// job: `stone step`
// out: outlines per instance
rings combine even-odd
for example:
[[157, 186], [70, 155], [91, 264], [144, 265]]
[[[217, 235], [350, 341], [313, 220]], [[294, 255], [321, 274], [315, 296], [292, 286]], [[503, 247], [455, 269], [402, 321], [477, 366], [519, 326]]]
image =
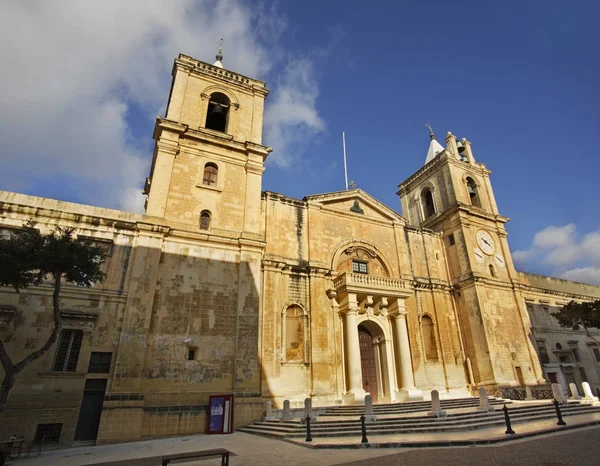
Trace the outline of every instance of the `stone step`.
[[[504, 424], [504, 414], [500, 411], [493, 413], [460, 413], [450, 417], [437, 419], [429, 417], [414, 419], [383, 419], [374, 423], [367, 423], [368, 433], [380, 435], [403, 433], [419, 433], [472, 430], [479, 428], [500, 425]], [[305, 426], [299, 423], [259, 422], [239, 429], [241, 431], [280, 438], [298, 438], [305, 435]], [[325, 423], [315, 422], [311, 426], [312, 434], [321, 437], [344, 437], [360, 435], [360, 421], [336, 421]], [[516, 423], [552, 418], [556, 416], [554, 406], [545, 405], [526, 406], [510, 410], [512, 421]], [[564, 417], [574, 415], [600, 412], [600, 407], [574, 403], [561, 409]]]
[[[394, 404], [385, 404], [373, 405], [374, 414], [385, 414], [404, 413], [424, 411], [429, 411], [431, 407], [431, 402], [425, 401], [423, 402], [400, 403]], [[468, 399], [445, 400], [441, 400], [441, 405], [443, 409], [452, 409], [465, 408], [479, 405], [479, 398], [466, 398]], [[326, 416], [346, 416], [356, 414], [360, 415], [364, 410], [364, 406], [349, 406], [347, 407], [334, 407], [326, 409]], [[489, 401], [491, 405], [504, 404], [506, 400], [494, 398], [490, 398]]]
[[[505, 422], [503, 415], [493, 415], [476, 419], [466, 419], [456, 420], [449, 422], [443, 419], [437, 420], [432, 420], [428, 423], [412, 424], [405, 424], [393, 423], [383, 424], [378, 422], [366, 424], [369, 432], [378, 433], [382, 431], [403, 432], [427, 432], [468, 430], [484, 426], [495, 425], [501, 425]], [[342, 436], [353, 435], [360, 431], [360, 422], [350, 426], [336, 426], [322, 427], [317, 425], [311, 426], [311, 431], [316, 435], [322, 435], [330, 434], [334, 436]], [[302, 436], [305, 432], [305, 427], [301, 427], [292, 429], [288, 428], [275, 426], [253, 425], [251, 428], [283, 435], [296, 436]], [[511, 416], [512, 422], [523, 422], [540, 419], [555, 418], [555, 413], [548, 411], [525, 416]], [[568, 412], [562, 413], [565, 417], [573, 415], [586, 414], [591, 412], [584, 413], [580, 412]], [[600, 412], [600, 410], [596, 410], [593, 412]]]
[[[424, 414], [423, 416], [399, 417], [394, 417], [378, 418], [377, 424], [386, 424], [402, 422], [404, 424], [413, 424], [423, 422], [430, 422], [433, 418]], [[511, 415], [521, 413], [531, 413], [548, 410], [554, 412], [554, 406], [550, 403], [546, 404], [522, 405], [511, 405], [510, 411]], [[324, 419], [320, 418], [313, 423], [314, 428], [318, 428], [326, 426], [352, 426], [360, 422], [360, 415], [356, 415], [354, 419], [334, 420], [336, 419]], [[447, 412], [447, 417], [436, 420], [436, 422], [442, 422], [444, 419], [449, 420], [457, 418], [464, 419], [491, 416], [487, 413], [474, 410], [470, 412], [460, 413]], [[276, 427], [303, 428], [304, 424], [298, 419], [284, 422], [272, 421], [257, 421], [255, 425], [269, 426], [270, 425]], [[563, 411], [587, 409], [589, 405], [575, 403], [561, 407]], [[501, 409], [496, 409], [496, 412], [503, 416]]]

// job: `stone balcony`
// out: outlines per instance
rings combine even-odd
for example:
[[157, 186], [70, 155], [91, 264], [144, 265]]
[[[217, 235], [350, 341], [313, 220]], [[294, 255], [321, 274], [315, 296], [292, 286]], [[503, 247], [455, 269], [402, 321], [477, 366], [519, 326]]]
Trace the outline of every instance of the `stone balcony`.
[[383, 295], [391, 297], [407, 297], [413, 294], [412, 287], [409, 281], [386, 277], [378, 277], [364, 274], [342, 273], [334, 279], [334, 285], [336, 292], [340, 295], [346, 293], [354, 293], [364, 295]]

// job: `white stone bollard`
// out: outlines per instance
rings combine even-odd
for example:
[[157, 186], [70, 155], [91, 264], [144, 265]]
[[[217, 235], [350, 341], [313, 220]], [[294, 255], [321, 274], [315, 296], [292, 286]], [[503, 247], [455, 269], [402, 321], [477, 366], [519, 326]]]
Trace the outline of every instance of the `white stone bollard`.
[[489, 404], [489, 400], [485, 388], [481, 387], [479, 391], [480, 404], [476, 411], [489, 412], [494, 412], [495, 408]]
[[584, 382], [583, 381], [582, 386], [584, 392], [584, 396], [581, 400], [588, 401], [598, 401], [598, 397], [595, 397], [592, 392], [590, 386], [588, 382]]
[[534, 400], [533, 393], [532, 395], [532, 390], [530, 386], [526, 386], [525, 388], [526, 394], [526, 400]]
[[577, 387], [575, 383], [570, 383], [569, 386], [571, 394], [571, 397], [576, 400], [582, 399], [578, 391]]
[[280, 420], [280, 422], [289, 420], [293, 420], [293, 415], [290, 408], [290, 401], [288, 400], [284, 400], [283, 405], [283, 411], [282, 416]]
[[560, 403], [565, 404], [569, 403], [568, 402], [564, 395], [563, 388], [560, 384], [556, 383], [553, 383], [552, 386], [553, 395], [555, 399], [556, 400]]
[[440, 418], [446, 418], [446, 411], [442, 410], [439, 397], [439, 392], [436, 390], [432, 390], [431, 395], [431, 400], [432, 406], [431, 411], [427, 413], [428, 416], [432, 416]]
[[267, 401], [265, 405], [265, 415], [264, 419], [265, 421], [269, 421], [278, 420], [277, 416], [273, 414], [272, 402], [271, 401]]
[[376, 420], [376, 416], [374, 415], [372, 397], [371, 395], [366, 395], [365, 398], [365, 418], [367, 422], [375, 422]]

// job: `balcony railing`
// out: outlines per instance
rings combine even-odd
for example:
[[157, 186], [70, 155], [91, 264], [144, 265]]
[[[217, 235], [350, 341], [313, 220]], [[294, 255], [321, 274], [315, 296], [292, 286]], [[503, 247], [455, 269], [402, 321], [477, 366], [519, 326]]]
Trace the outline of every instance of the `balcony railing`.
[[395, 291], [404, 294], [412, 290], [408, 281], [385, 277], [379, 277], [362, 274], [343, 273], [334, 279], [334, 285], [336, 289], [345, 289], [350, 290], [354, 289], [377, 291]]

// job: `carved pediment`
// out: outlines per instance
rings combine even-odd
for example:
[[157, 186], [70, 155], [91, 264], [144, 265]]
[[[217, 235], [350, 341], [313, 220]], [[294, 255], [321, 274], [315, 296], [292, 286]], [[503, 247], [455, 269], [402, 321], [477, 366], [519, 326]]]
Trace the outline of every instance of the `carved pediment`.
[[367, 193], [358, 188], [353, 190], [317, 195], [309, 196], [304, 199], [312, 204], [320, 204], [325, 209], [329, 209], [346, 214], [350, 217], [358, 216], [391, 222], [394, 221], [405, 223], [405, 219], [399, 214]]

